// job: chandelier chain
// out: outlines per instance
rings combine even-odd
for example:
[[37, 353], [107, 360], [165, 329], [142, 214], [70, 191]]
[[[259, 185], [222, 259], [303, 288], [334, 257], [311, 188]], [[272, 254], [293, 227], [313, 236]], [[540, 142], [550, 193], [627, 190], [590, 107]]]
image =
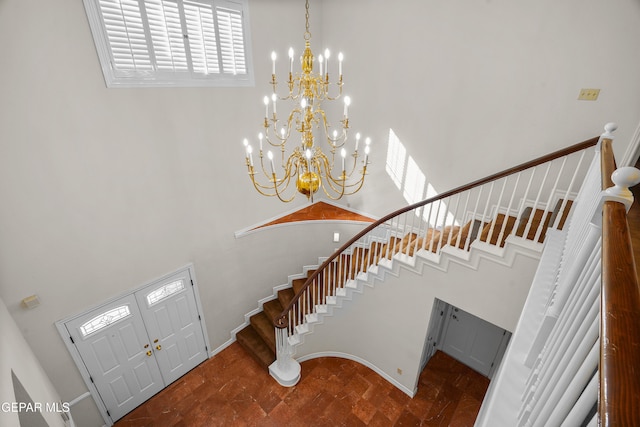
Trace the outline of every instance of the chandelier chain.
[[306, 10], [305, 14], [306, 26], [306, 30], [304, 35], [304, 39], [306, 40], [310, 40], [311, 36], [311, 34], [309, 31], [309, 0], [306, 0], [305, 6]]

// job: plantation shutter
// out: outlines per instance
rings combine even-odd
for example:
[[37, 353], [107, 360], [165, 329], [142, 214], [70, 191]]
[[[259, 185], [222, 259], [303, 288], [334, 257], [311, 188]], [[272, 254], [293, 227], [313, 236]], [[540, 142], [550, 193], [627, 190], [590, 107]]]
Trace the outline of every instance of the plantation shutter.
[[[245, 9], [247, 0], [232, 1], [226, 0], [84, 0], [108, 86], [170, 85], [187, 86], [210, 82], [221, 82], [225, 85], [246, 85], [253, 84], [248, 65], [248, 50], [246, 45], [248, 26]], [[102, 32], [96, 27], [96, 23], [100, 24]], [[107, 57], [106, 65], [103, 57]]]

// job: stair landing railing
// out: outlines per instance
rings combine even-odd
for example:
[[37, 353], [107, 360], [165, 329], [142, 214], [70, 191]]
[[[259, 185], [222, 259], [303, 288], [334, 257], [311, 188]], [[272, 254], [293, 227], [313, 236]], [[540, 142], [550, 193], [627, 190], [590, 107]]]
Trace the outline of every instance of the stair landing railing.
[[389, 214], [362, 230], [325, 260], [309, 277], [288, 305], [274, 321], [276, 332], [276, 361], [270, 369], [272, 374], [283, 385], [293, 385], [299, 377], [299, 365], [292, 358], [293, 346], [299, 342], [299, 336], [308, 330], [308, 324], [313, 321], [352, 286], [354, 282], [381, 267], [390, 267], [394, 258], [403, 257], [408, 263], [420, 256], [425, 259], [435, 260], [445, 252], [454, 253], [463, 258], [470, 257], [470, 248], [480, 245], [499, 252], [509, 238], [540, 251], [547, 227], [562, 228], [571, 207], [571, 199], [576, 195], [594, 152], [587, 149], [599, 142], [597, 137], [585, 141], [408, 206]]
[[628, 202], [609, 200], [604, 202], [602, 213], [602, 273], [600, 313], [599, 405], [600, 426], [606, 427], [639, 425], [640, 421], [640, 288], [627, 214], [634, 197], [627, 188], [639, 183], [640, 177], [637, 170], [633, 171], [628, 168], [616, 169], [616, 167], [610, 140], [604, 140], [602, 146], [602, 189], [619, 198], [625, 198]]

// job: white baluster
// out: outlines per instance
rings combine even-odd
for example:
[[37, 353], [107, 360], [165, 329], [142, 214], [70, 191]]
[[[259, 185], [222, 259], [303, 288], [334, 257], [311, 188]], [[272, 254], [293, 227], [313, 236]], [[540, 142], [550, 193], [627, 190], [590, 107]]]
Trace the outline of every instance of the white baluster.
[[[552, 205], [553, 197], [557, 189], [559, 182], [564, 170], [567, 161], [568, 155], [563, 158], [558, 172], [557, 172], [555, 181], [551, 190], [547, 196], [547, 203], [544, 209], [543, 216], [542, 215], [540, 226], [539, 226], [534, 238], [534, 241], [539, 241], [541, 235], [545, 228], [546, 218], [547, 215], [552, 215], [551, 208], [552, 210]], [[557, 216], [562, 216], [562, 211], [558, 211]], [[549, 224], [549, 228], [550, 226], [553, 224]]]

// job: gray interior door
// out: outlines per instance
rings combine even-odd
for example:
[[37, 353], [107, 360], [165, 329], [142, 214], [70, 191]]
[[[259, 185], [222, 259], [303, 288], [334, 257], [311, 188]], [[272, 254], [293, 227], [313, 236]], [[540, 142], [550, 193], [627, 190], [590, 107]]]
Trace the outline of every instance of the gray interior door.
[[448, 314], [445, 323], [441, 350], [485, 376], [490, 376], [491, 370], [504, 348], [509, 336], [505, 330], [455, 307], [448, 306]]

